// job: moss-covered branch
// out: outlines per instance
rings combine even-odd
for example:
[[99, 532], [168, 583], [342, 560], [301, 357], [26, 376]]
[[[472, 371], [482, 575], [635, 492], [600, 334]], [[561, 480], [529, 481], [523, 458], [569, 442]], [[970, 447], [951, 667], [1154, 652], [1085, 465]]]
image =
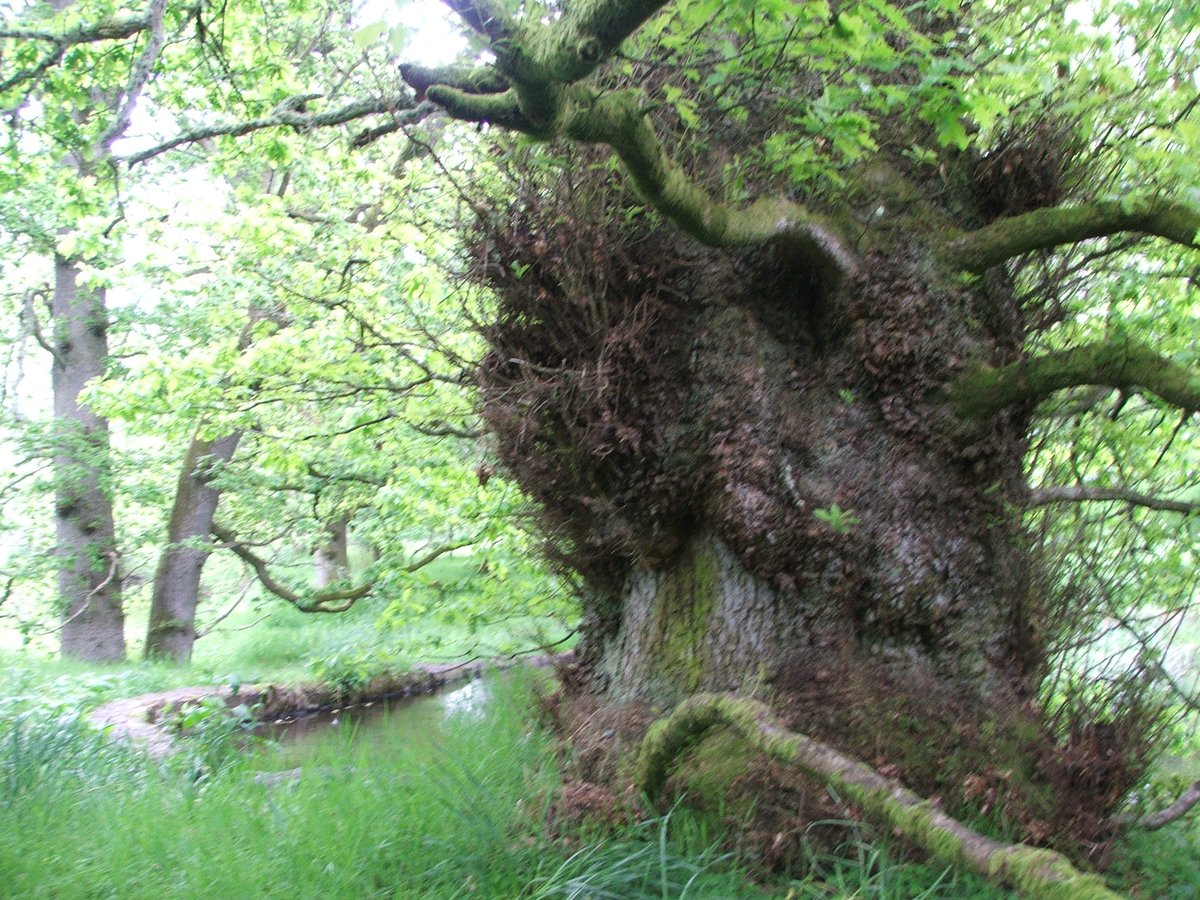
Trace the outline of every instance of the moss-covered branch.
[[782, 198], [763, 198], [743, 207], [735, 207], [719, 202], [687, 176], [671, 158], [643, 110], [638, 94], [631, 91], [594, 96], [575, 89], [562, 127], [565, 135], [581, 142], [604, 143], [614, 148], [647, 201], [689, 234], [711, 247], [746, 247], [776, 239], [790, 242], [829, 278], [847, 274], [854, 270], [853, 258], [830, 225], [798, 205]]
[[583, 142], [609, 145], [618, 155], [646, 200], [687, 233], [712, 247], [746, 247], [773, 240], [790, 243], [825, 281], [835, 281], [854, 270], [853, 256], [832, 225], [784, 198], [765, 198], [739, 208], [723, 203], [694, 182], [673, 159], [648, 118], [640, 93], [631, 90], [601, 93], [579, 83], [617, 49], [621, 42], [664, 5], [661, 0], [580, 0], [559, 21], [522, 23], [493, 44], [495, 67], [507, 87], [501, 92], [494, 75], [473, 77], [460, 72], [449, 73], [445, 82], [433, 83], [437, 73], [411, 66], [401, 70], [408, 83], [454, 117], [467, 121], [488, 122], [544, 140], [564, 137]]
[[1052, 207], [998, 220], [980, 229], [953, 237], [944, 244], [942, 254], [966, 271], [981, 272], [1006, 260], [1034, 250], [1043, 250], [1124, 232], [1137, 232], [1161, 237], [1190, 248], [1200, 248], [1200, 212], [1192, 207], [1151, 198], [1108, 200], [1067, 207]]
[[509, 88], [509, 82], [497, 71], [492, 67], [460, 66], [450, 66], [430, 67], [411, 64], [402, 64], [400, 68], [401, 74], [405, 82], [416, 91], [422, 94], [435, 85], [447, 86], [467, 93], [480, 94], [490, 94], [501, 93]]
[[652, 796], [660, 790], [675, 759], [714, 727], [731, 727], [761, 752], [785, 764], [797, 766], [808, 775], [828, 783], [873, 818], [884, 823], [941, 862], [967, 868], [1000, 885], [1013, 888], [1027, 896], [1047, 900], [1114, 900], [1120, 896], [1109, 890], [1098, 876], [1079, 872], [1061, 855], [1049, 850], [1001, 843], [976, 833], [894, 780], [883, 776], [857, 760], [804, 735], [784, 729], [760, 702], [723, 695], [698, 694], [681, 703], [669, 716], [653, 724], [642, 745], [638, 766], [639, 784]]
[[474, 31], [495, 41], [505, 38], [511, 32], [511, 25], [500, 4], [489, 0], [443, 0], [447, 5]]
[[567, 14], [551, 25], [545, 26], [538, 24], [521, 32], [518, 52], [509, 55], [507, 65], [513, 77], [522, 83], [574, 83], [589, 75], [647, 20], [666, 5], [666, 0], [581, 0], [571, 5]]
[[1101, 385], [1149, 393], [1187, 412], [1200, 410], [1200, 373], [1172, 361], [1145, 344], [1122, 337], [1112, 338], [1038, 356], [1000, 368], [980, 367], [961, 376], [947, 388], [947, 395], [958, 414], [965, 418], [983, 418], [1015, 405], [1040, 400], [1061, 389], [1083, 385]]

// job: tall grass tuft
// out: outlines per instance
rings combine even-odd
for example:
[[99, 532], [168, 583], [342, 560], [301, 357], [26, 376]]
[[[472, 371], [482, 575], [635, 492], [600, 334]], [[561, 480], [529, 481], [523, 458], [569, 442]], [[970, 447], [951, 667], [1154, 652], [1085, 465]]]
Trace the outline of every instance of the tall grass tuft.
[[735, 866], [732, 855], [720, 852], [715, 842], [696, 847], [674, 839], [671, 832], [676, 810], [662, 817], [640, 823], [624, 834], [587, 845], [554, 867], [530, 880], [527, 887], [529, 897], [544, 900], [552, 898], [587, 898], [593, 900], [680, 900], [685, 898], [742, 897], [762, 892], [753, 889]]

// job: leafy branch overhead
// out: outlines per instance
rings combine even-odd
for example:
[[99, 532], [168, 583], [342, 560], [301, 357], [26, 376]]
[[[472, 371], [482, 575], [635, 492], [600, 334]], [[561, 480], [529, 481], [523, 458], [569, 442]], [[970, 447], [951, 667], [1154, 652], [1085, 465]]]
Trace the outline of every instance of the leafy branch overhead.
[[[76, 46], [127, 39], [152, 30], [161, 33], [163, 4], [155, 0], [142, 15], [123, 15], [92, 24], [82, 24], [75, 28], [59, 32], [48, 30], [20, 28], [0, 29], [0, 41], [28, 42], [41, 47], [33, 63], [17, 70], [0, 80], [0, 95], [18, 86], [34, 86], [45, 73], [61, 64], [68, 51]], [[186, 8], [188, 18], [198, 13], [198, 5]]]
[[[143, 13], [124, 13], [93, 23], [54, 28], [62, 14], [38, 23], [38, 27], [0, 29], [0, 48], [8, 44], [12, 51], [0, 57], [0, 96], [13, 95], [5, 104], [10, 115], [18, 113], [40, 90], [62, 90], [45, 82], [55, 71], [70, 64], [70, 53], [91, 47], [102, 53], [118, 47], [129, 53], [129, 66], [122, 83], [107, 88], [114, 98], [103, 132], [96, 137], [95, 149], [104, 154], [128, 131], [134, 110], [157, 77], [178, 67], [177, 61], [165, 61], [160, 58], [174, 43], [201, 57], [191, 64], [203, 69], [214, 64], [227, 67], [214, 38], [205, 36], [214, 28], [223, 34], [233, 13], [227, 8], [212, 13], [216, 21], [206, 22], [207, 11], [200, 3], [171, 8], [164, 0], [149, 0]], [[224, 121], [207, 121], [188, 105], [173, 109], [183, 98], [152, 97], [154, 104], [174, 113], [179, 120], [198, 119], [203, 123], [183, 127], [177, 134], [114, 159], [133, 166], [175, 149], [221, 137], [240, 137], [260, 130], [288, 128], [305, 131], [386, 117], [383, 122], [369, 125], [352, 139], [352, 147], [362, 147], [381, 136], [419, 122], [435, 109], [404, 89], [390, 90], [376, 81], [374, 88], [348, 101], [342, 100], [325, 109], [310, 109], [320, 94], [296, 94], [277, 101], [266, 113], [229, 118], [227, 108], [218, 110]], [[184, 32], [194, 29], [199, 40], [189, 42]], [[9, 61], [23, 61], [10, 69]]]
[[[274, 596], [287, 602], [303, 613], [339, 613], [348, 611], [358, 601], [371, 595], [377, 588], [376, 579], [367, 579], [356, 585], [335, 585], [313, 590], [299, 590], [291, 588], [272, 575], [269, 561], [254, 552], [250, 545], [224, 526], [213, 524], [212, 533], [224, 549], [228, 549], [252, 570], [261, 585]], [[478, 543], [478, 539], [473, 538], [437, 544], [403, 566], [403, 572], [410, 574], [419, 571], [447, 554], [470, 547]]]

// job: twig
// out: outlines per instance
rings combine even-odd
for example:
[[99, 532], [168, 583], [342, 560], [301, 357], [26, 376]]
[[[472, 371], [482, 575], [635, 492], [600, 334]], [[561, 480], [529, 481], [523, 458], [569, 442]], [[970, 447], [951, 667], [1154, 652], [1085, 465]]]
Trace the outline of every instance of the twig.
[[46, 339], [42, 332], [33, 299], [40, 297], [44, 300], [46, 296], [46, 288], [35, 288], [26, 291], [24, 298], [24, 313], [27, 318], [31, 334], [40, 347], [49, 353], [60, 367], [66, 368], [66, 361], [60, 352], [50, 343]]
[[1123, 502], [1155, 510], [1178, 512], [1186, 515], [1200, 512], [1200, 502], [1175, 500], [1146, 494], [1120, 487], [1098, 487], [1083, 485], [1068, 485], [1037, 488], [1031, 491], [1026, 504], [1027, 509], [1062, 502], [1107, 501]]

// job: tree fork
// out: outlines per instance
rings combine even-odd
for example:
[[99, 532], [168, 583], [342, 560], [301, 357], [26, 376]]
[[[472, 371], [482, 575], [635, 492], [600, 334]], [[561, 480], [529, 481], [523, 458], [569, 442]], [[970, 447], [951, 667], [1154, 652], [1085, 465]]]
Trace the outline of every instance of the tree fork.
[[853, 255], [831, 224], [784, 197], [764, 197], [738, 208], [720, 202], [688, 177], [670, 156], [650, 121], [640, 93], [629, 90], [602, 94], [578, 83], [618, 49], [621, 42], [666, 4], [657, 0], [594, 0], [576, 5], [557, 23], [520, 28], [507, 23], [499, 24], [489, 5], [451, 0], [449, 4], [471, 27], [491, 38], [498, 80], [456, 71], [403, 66], [400, 73], [410, 85], [459, 120], [493, 123], [543, 141], [565, 136], [579, 142], [606, 144], [616, 152], [645, 199], [682, 230], [708, 246], [727, 248], [749, 247], [778, 239], [792, 248], [829, 284], [857, 270]]
[[697, 694], [679, 704], [671, 714], [653, 723], [643, 741], [637, 765], [637, 783], [650, 796], [657, 794], [665, 783], [671, 763], [715, 727], [730, 727], [763, 754], [823, 781], [856, 803], [870, 816], [886, 823], [899, 835], [928, 852], [940, 862], [968, 869], [993, 882], [1039, 900], [1117, 900], [1121, 896], [1109, 890], [1098, 876], [1080, 872], [1062, 855], [1050, 850], [998, 842], [973, 831], [894, 779], [886, 778], [859, 761], [805, 735], [784, 729], [762, 702], [720, 694]]

